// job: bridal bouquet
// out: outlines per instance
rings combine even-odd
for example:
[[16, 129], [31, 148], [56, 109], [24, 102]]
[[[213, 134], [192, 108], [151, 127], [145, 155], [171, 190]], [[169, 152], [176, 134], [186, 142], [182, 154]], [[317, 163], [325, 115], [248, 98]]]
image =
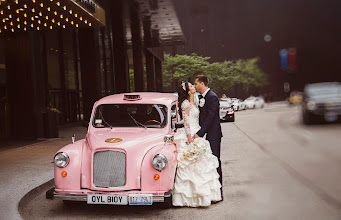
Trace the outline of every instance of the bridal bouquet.
[[178, 162], [180, 163], [177, 165], [182, 167], [190, 165], [196, 162], [198, 159], [199, 158], [206, 153], [208, 148], [208, 144], [207, 141], [201, 138], [197, 138], [193, 142], [189, 144], [185, 142], [183, 142], [181, 150], [178, 155]]

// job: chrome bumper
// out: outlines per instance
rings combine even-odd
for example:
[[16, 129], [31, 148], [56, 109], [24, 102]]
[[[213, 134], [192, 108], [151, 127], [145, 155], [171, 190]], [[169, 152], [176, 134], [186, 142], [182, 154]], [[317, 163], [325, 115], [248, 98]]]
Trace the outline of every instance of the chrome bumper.
[[[53, 187], [46, 192], [46, 198], [49, 199], [59, 199], [63, 200], [80, 201], [87, 201], [87, 195], [85, 194], [69, 194], [59, 193], [55, 192], [55, 188]], [[171, 190], [162, 195], [153, 195], [153, 202], [164, 202], [165, 200], [165, 198], [169, 198], [171, 195]], [[128, 195], [129, 197], [129, 194], [125, 194], [123, 195]]]

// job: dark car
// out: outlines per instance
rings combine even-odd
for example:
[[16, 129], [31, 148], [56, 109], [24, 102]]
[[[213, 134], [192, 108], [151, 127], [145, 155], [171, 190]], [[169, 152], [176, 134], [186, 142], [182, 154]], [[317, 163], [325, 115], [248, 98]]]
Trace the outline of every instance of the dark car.
[[310, 84], [306, 85], [303, 94], [302, 110], [303, 122], [306, 124], [310, 124], [318, 120], [318, 119], [323, 120], [327, 122], [334, 122], [338, 120], [338, 118], [341, 114], [341, 84], [337, 82], [328, 82], [326, 83], [320, 83]]
[[224, 121], [229, 121], [234, 122], [235, 120], [234, 112], [233, 108], [234, 107], [230, 105], [228, 101], [221, 100], [220, 103], [220, 119]]

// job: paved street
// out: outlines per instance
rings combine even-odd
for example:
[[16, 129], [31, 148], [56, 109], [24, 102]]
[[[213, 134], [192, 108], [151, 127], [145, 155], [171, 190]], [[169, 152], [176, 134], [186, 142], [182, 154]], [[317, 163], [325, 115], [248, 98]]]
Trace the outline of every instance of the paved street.
[[[336, 124], [305, 126], [300, 123], [299, 107], [289, 107], [282, 103], [267, 105], [264, 109], [249, 110], [236, 112], [236, 121], [232, 123], [222, 123], [224, 137], [222, 144], [222, 155], [224, 182], [224, 201], [206, 208], [177, 208], [165, 209], [159, 204], [151, 207], [111, 206], [77, 204], [70, 208], [64, 207], [62, 201], [45, 199], [45, 192], [51, 185], [42, 187], [25, 199], [25, 204], [20, 205], [20, 213], [23, 219], [126, 219], [262, 219], [341, 219], [341, 213], [341, 123]], [[2, 174], [1, 189], [5, 189], [1, 196], [1, 204], [8, 204], [0, 211], [16, 216], [12, 211], [21, 197], [31, 189], [49, 180], [53, 176], [52, 155], [42, 154], [44, 150], [52, 150], [45, 147], [43, 142], [34, 147], [18, 149], [14, 151], [0, 153], [0, 160], [7, 163], [8, 167]], [[40, 162], [44, 167], [35, 170], [29, 169], [30, 165], [22, 166], [22, 170], [16, 171], [26, 161], [30, 161], [36, 169]], [[66, 137], [54, 142], [67, 142]], [[53, 140], [50, 145], [57, 149]], [[85, 132], [81, 129], [79, 133]]]

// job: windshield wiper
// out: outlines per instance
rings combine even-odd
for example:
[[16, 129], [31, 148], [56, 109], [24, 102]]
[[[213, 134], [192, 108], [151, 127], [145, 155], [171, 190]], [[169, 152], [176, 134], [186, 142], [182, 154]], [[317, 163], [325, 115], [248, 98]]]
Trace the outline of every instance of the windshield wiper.
[[105, 124], [111, 128], [109, 129], [112, 129], [112, 125], [111, 125], [107, 122], [105, 120], [103, 116], [101, 110], [100, 112], [100, 116]]
[[147, 128], [147, 127], [141, 123], [136, 120], [129, 112], [128, 114], [135, 123], [137, 125], [143, 126], [146, 130]]

